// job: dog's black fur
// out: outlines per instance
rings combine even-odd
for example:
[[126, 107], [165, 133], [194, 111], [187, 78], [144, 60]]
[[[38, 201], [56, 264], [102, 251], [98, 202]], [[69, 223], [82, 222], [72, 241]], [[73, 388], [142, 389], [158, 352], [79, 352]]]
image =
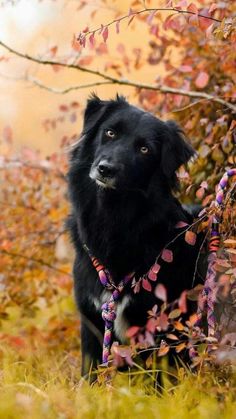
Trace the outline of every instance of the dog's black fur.
[[[101, 360], [104, 326], [100, 307], [103, 301], [104, 289], [100, 283], [97, 274], [83, 245], [87, 245], [93, 255], [97, 257], [110, 271], [115, 282], [119, 282], [128, 272], [136, 271], [136, 279], [148, 271], [159, 253], [181, 230], [175, 228], [177, 221], [192, 222], [192, 217], [181, 205], [171, 192], [177, 187], [176, 170], [194, 155], [194, 150], [185, 140], [182, 132], [174, 121], [163, 122], [152, 115], [131, 105], [122, 97], [118, 97], [114, 100], [104, 101], [93, 95], [88, 102], [84, 118], [82, 137], [72, 152], [70, 168], [68, 176], [70, 197], [72, 204], [72, 213], [68, 222], [76, 253], [74, 267], [75, 293], [81, 317], [82, 359], [82, 374], [86, 375], [91, 367], [95, 367]], [[163, 262], [158, 277], [158, 283], [162, 283], [166, 286], [168, 294], [168, 302], [178, 298], [183, 290], [192, 288], [194, 272], [200, 244], [193, 246], [187, 244], [182, 235], [170, 247], [175, 255], [172, 263]], [[130, 286], [126, 287], [123, 298], [123, 313], [120, 307], [118, 323], [115, 328], [114, 339], [123, 342], [127, 327], [134, 325], [145, 325], [147, 318], [147, 310], [151, 309], [157, 300], [153, 293], [141, 289], [136, 295]]]

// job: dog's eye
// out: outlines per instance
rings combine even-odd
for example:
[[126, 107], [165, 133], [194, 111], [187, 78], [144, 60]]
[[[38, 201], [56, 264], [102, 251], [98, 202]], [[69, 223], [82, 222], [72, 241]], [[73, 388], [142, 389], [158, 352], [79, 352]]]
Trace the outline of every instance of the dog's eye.
[[116, 134], [115, 133], [113, 130], [109, 129], [108, 128], [105, 132], [106, 136], [110, 138], [114, 138]]
[[141, 148], [140, 146], [140, 151], [142, 154], [146, 154], [149, 153], [149, 148], [146, 146], [142, 146]]

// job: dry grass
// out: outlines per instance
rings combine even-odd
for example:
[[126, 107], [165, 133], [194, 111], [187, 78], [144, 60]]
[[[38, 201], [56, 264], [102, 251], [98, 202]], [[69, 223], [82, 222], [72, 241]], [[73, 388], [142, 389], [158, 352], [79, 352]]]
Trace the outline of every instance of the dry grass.
[[63, 354], [59, 351], [36, 350], [34, 354], [28, 353], [24, 356], [2, 344], [1, 349], [0, 390], [0, 418], [34, 419], [51, 418], [67, 419], [72, 418], [110, 418], [173, 418], [178, 419], [197, 418], [232, 419], [236, 417], [236, 378], [229, 369], [215, 371], [207, 370], [193, 374], [182, 368], [178, 371], [179, 379], [179, 384], [175, 387], [167, 385], [161, 394], [155, 390], [145, 377], [142, 370], [133, 380], [129, 375], [118, 374], [112, 385], [108, 386], [95, 384], [92, 388], [86, 383], [80, 384], [79, 369], [76, 354]]

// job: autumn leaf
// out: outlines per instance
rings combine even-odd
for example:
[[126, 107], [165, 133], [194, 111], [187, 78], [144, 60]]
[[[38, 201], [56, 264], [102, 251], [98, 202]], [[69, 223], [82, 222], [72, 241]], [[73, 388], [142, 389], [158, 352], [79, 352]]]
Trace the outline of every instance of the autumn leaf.
[[185, 347], [186, 349], [186, 343], [184, 342], [182, 343], [181, 343], [175, 347], [175, 351], [178, 353], [180, 353]]
[[133, 338], [132, 337], [136, 336], [140, 329], [140, 327], [138, 326], [134, 326], [130, 327], [126, 332], [126, 336], [129, 338]]
[[197, 14], [198, 14], [198, 10], [197, 6], [193, 3], [190, 3], [187, 8], [187, 11]]
[[173, 253], [172, 251], [168, 249], [164, 249], [161, 254], [161, 257], [165, 262], [170, 263], [173, 261]]
[[163, 284], [158, 284], [156, 287], [154, 292], [156, 297], [163, 301], [164, 302], [168, 301], [167, 300], [167, 294], [166, 289]]
[[207, 85], [209, 81], [209, 77], [208, 73], [204, 72], [206, 71], [201, 71], [198, 75], [196, 79], [195, 78], [195, 83], [196, 87], [200, 88], [201, 89], [205, 88]]
[[181, 310], [179, 309], [175, 309], [170, 312], [168, 317], [170, 318], [168, 319], [174, 319], [180, 316], [181, 314]]
[[103, 40], [106, 44], [107, 38], [108, 40], [109, 31], [107, 26], [103, 29], [102, 34]]
[[152, 287], [149, 281], [148, 280], [144, 278], [142, 281], [142, 286], [146, 291], [150, 292], [152, 291]]
[[161, 349], [159, 349], [157, 354], [159, 357], [164, 356], [169, 352], [170, 348], [168, 345], [163, 346], [165, 345], [161, 346], [160, 348]]
[[189, 230], [185, 232], [185, 240], [189, 245], [194, 246], [196, 243], [197, 236], [196, 233], [195, 233], [190, 230]]

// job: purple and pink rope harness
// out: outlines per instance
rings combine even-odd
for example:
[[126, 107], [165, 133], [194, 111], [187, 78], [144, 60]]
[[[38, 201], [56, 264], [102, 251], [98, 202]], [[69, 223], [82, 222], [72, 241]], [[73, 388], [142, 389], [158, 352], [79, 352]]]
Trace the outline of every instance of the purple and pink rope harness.
[[233, 168], [225, 172], [218, 185], [216, 193], [216, 198], [213, 204], [216, 210], [212, 223], [211, 230], [211, 234], [209, 242], [209, 246], [208, 267], [204, 287], [201, 296], [202, 301], [198, 308], [198, 324], [200, 325], [203, 315], [205, 314], [207, 319], [208, 331], [208, 337], [216, 337], [217, 333], [216, 329], [217, 324], [215, 314], [215, 305], [217, 289], [216, 274], [215, 267], [214, 267], [217, 256], [217, 251], [219, 250], [220, 242], [220, 238], [219, 225], [221, 221], [221, 215], [223, 207], [224, 199], [224, 195], [228, 186], [229, 178], [236, 176], [236, 168]]
[[[110, 299], [102, 305], [102, 315], [105, 325], [103, 344], [103, 348], [102, 361], [104, 365], [108, 365], [109, 358], [112, 341], [114, 322], [116, 318], [117, 304], [125, 288], [135, 276], [134, 272], [128, 274], [120, 281], [118, 285], [115, 285], [111, 274], [100, 262], [97, 258], [91, 255], [87, 246], [83, 246], [90, 256], [93, 265], [97, 272], [100, 281], [104, 288], [111, 291]], [[219, 226], [221, 219], [220, 215], [215, 214], [211, 228], [211, 235], [209, 243], [209, 249], [208, 266], [205, 283], [202, 293], [202, 303], [198, 310], [198, 324], [200, 325], [203, 315], [206, 314], [208, 327], [208, 336], [214, 337], [216, 334], [216, 321], [214, 311], [214, 305], [216, 298], [217, 287], [216, 280], [216, 273], [214, 267], [217, 252], [219, 248], [220, 242]], [[213, 204], [216, 209], [216, 212], [221, 213], [224, 199], [224, 194], [229, 182], [229, 178], [236, 175], [236, 167], [225, 172], [219, 183], [216, 195], [216, 199]], [[154, 264], [145, 276], [152, 277], [157, 275], [156, 264]]]

